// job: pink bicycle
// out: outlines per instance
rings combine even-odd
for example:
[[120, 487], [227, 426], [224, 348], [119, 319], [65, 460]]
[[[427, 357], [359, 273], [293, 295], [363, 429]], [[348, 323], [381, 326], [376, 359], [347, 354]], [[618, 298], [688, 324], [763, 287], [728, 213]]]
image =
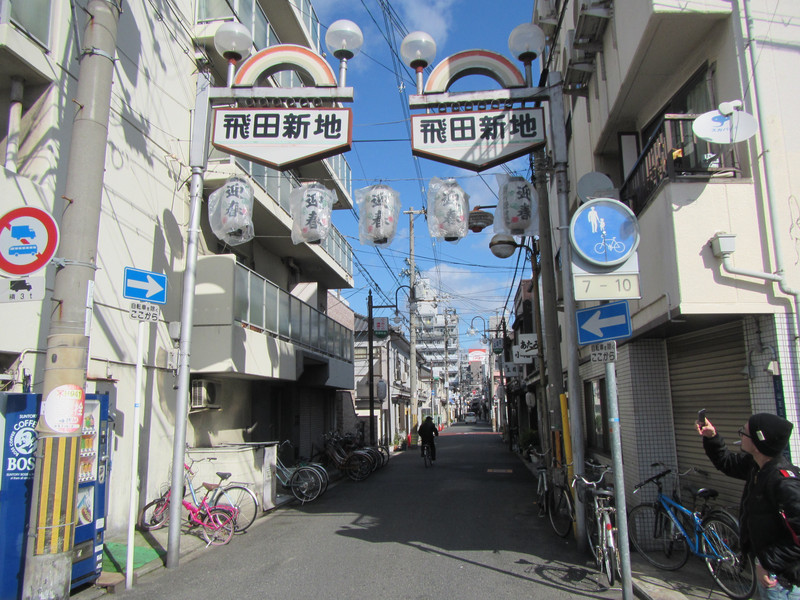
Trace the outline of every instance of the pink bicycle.
[[[189, 513], [188, 520], [191, 527], [201, 527], [201, 533], [208, 545], [224, 545], [228, 543], [234, 534], [236, 519], [235, 511], [228, 507], [214, 506], [208, 503], [209, 493], [218, 486], [209, 486], [206, 493], [199, 501], [192, 481], [193, 472], [190, 466], [185, 464], [185, 481], [189, 491], [192, 502], [184, 498], [181, 503]], [[146, 531], [158, 530], [168, 524], [171, 495], [171, 488], [161, 496], [145, 505], [140, 514], [138, 521], [139, 528]]]

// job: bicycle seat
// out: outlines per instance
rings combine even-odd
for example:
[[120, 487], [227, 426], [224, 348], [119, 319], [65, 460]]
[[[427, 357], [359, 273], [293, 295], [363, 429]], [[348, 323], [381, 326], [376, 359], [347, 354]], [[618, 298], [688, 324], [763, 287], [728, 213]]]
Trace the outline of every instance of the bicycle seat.
[[227, 472], [216, 472], [216, 475], [223, 481], [231, 477], [231, 473]]
[[696, 497], [703, 499], [712, 499], [716, 498], [719, 494], [716, 490], [709, 488], [700, 488], [696, 493]]

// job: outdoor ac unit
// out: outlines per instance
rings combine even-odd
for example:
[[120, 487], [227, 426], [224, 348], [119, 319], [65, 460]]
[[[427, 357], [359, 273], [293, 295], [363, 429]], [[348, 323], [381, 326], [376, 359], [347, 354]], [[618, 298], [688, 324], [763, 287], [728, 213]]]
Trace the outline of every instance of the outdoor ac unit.
[[558, 20], [558, 16], [556, 10], [554, 0], [537, 0], [535, 7], [533, 22], [541, 28], [547, 37], [552, 36], [555, 32]]
[[218, 387], [218, 383], [210, 380], [199, 379], [192, 381], [190, 410], [198, 410], [212, 408], [218, 408], [217, 397]]

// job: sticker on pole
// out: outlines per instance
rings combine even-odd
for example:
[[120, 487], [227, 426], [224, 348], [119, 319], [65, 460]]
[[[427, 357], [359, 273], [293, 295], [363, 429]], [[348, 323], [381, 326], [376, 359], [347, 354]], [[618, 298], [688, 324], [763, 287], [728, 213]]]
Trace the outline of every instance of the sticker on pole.
[[42, 402], [41, 411], [41, 417], [38, 428], [40, 432], [46, 432], [66, 434], [74, 433], [82, 427], [85, 399], [84, 389], [74, 384], [64, 384], [53, 389]]
[[0, 218], [0, 270], [15, 276], [24, 276], [40, 270], [46, 266], [53, 257], [58, 246], [59, 238], [58, 226], [52, 216], [43, 210], [32, 207], [21, 207], [8, 212]]

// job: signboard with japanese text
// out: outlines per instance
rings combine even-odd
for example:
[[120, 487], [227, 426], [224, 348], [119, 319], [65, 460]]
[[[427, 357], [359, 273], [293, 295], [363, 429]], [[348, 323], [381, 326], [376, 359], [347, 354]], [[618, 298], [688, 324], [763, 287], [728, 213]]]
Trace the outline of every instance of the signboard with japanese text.
[[158, 305], [145, 302], [131, 302], [129, 314], [130, 318], [134, 320], [142, 321], [157, 322], [160, 312]]
[[545, 142], [544, 112], [542, 108], [520, 108], [461, 112], [420, 114], [411, 116], [412, 136], [412, 153], [417, 156], [475, 171], [482, 171], [527, 153]]
[[10, 303], [24, 301], [39, 301], [45, 298], [45, 277], [26, 277], [17, 279], [0, 279], [0, 303]]
[[379, 338], [383, 338], [388, 336], [389, 330], [389, 322], [388, 317], [376, 317], [373, 319], [374, 331], [374, 335]]
[[534, 362], [535, 355], [522, 350], [521, 345], [512, 345], [511, 362], [513, 363], [526, 364], [530, 364]]
[[612, 340], [595, 344], [591, 344], [590, 349], [591, 350], [590, 354], [591, 362], [607, 363], [616, 361], [616, 341]]
[[476, 362], [485, 363], [487, 359], [487, 354], [486, 350], [482, 349], [468, 349], [468, 363]]
[[519, 334], [518, 337], [520, 351], [523, 355], [532, 356], [537, 356], [539, 347], [537, 334]]
[[272, 167], [278, 170], [284, 170], [348, 151], [352, 141], [352, 113], [350, 108], [219, 108], [214, 110], [214, 121], [212, 131], [212, 142], [214, 147], [225, 152]]

